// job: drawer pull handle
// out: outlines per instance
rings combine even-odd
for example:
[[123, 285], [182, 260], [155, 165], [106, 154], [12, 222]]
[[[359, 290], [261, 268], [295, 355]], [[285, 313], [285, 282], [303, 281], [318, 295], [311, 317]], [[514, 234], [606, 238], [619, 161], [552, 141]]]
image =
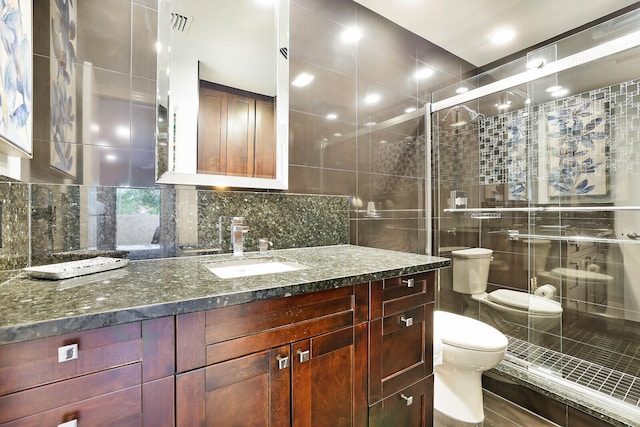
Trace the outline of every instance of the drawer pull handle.
[[304, 351], [300, 350], [298, 350], [299, 360], [301, 364], [310, 360], [310, 351], [308, 350]]
[[[74, 360], [78, 358], [78, 343], [64, 346], [58, 348], [58, 362], [60, 363], [69, 361]], [[63, 423], [63, 427], [66, 427]]]
[[60, 424], [56, 427], [76, 427], [78, 426], [78, 422], [75, 418], [74, 420], [68, 421]]
[[406, 406], [411, 406], [413, 402], [413, 396], [407, 396], [403, 394], [401, 394], [400, 397], [406, 401]]
[[278, 369], [280, 370], [285, 369], [289, 367], [289, 357], [287, 356], [277, 356], [278, 365]]
[[402, 280], [402, 283], [407, 285], [408, 288], [413, 288], [415, 286], [415, 282], [413, 278], [405, 280]]
[[413, 318], [411, 317], [406, 318], [403, 314], [400, 318], [400, 322], [404, 323], [405, 325], [405, 327], [409, 327], [413, 325]]

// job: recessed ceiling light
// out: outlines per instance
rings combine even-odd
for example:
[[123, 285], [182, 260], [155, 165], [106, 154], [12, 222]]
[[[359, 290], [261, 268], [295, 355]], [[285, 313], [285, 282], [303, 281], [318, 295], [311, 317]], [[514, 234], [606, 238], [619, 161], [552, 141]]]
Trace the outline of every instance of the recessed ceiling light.
[[417, 79], [424, 79], [430, 77], [434, 74], [434, 70], [430, 68], [426, 67], [419, 69], [413, 76]]
[[304, 72], [302, 72], [292, 81], [292, 85], [298, 87], [302, 87], [306, 86], [311, 83], [314, 79], [314, 76], [308, 73]]
[[506, 102], [498, 104], [495, 104], [495, 106], [499, 109], [506, 109], [510, 107], [512, 103], [511, 101], [506, 101]]
[[528, 98], [523, 102], [527, 105], [530, 105], [532, 102], [533, 101], [529, 98]]
[[326, 115], [326, 118], [329, 120], [335, 120], [337, 118], [337, 114], [333, 113], [330, 113]]
[[387, 142], [387, 140], [380, 140], [379, 143], [382, 144], [386, 144]]
[[339, 137], [343, 135], [340, 133], [334, 133], [333, 136], [335, 137]]
[[342, 32], [341, 37], [343, 41], [348, 43], [352, 43], [356, 42], [362, 38], [362, 34], [360, 30], [359, 29], [355, 27], [350, 27], [352, 28], [348, 28]]
[[416, 111], [416, 108], [414, 107], [410, 107], [405, 109], [405, 113], [410, 113]]
[[555, 92], [561, 89], [562, 89], [562, 87], [558, 85], [553, 85], [555, 86], [551, 86], [546, 89], [546, 92], [550, 93]]
[[367, 95], [366, 95], [364, 99], [364, 102], [367, 104], [374, 104], [380, 101], [381, 97], [378, 93], [371, 93]]
[[561, 97], [567, 95], [569, 91], [566, 89], [562, 88], [560, 89], [555, 91], [550, 94], [554, 97]]
[[500, 28], [492, 33], [489, 38], [492, 43], [496, 45], [502, 45], [507, 43], [511, 41], [515, 38], [516, 32], [511, 28]]
[[469, 89], [466, 87], [462, 86], [456, 89], [456, 93], [460, 94], [468, 92]]

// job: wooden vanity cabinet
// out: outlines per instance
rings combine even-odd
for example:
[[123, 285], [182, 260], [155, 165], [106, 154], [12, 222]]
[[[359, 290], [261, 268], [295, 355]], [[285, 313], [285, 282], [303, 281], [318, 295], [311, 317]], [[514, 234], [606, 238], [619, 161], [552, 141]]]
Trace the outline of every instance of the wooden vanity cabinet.
[[418, 274], [371, 282], [370, 290], [371, 300], [370, 306], [369, 357], [369, 403], [370, 407], [369, 422], [371, 426], [391, 424], [383, 420], [390, 419], [396, 420], [392, 425], [406, 427], [430, 425], [433, 408], [433, 368], [432, 359], [433, 311], [435, 272]]
[[178, 426], [216, 426], [239, 425], [306, 426], [326, 425], [341, 426], [367, 426], [366, 376], [367, 362], [366, 284], [289, 297], [256, 302], [177, 316], [177, 348], [176, 409]]
[[[65, 427], [80, 426], [173, 426], [174, 321], [172, 316], [167, 318], [138, 322], [0, 346], [0, 426], [25, 426], [61, 425]], [[148, 413], [143, 414], [143, 405]]]

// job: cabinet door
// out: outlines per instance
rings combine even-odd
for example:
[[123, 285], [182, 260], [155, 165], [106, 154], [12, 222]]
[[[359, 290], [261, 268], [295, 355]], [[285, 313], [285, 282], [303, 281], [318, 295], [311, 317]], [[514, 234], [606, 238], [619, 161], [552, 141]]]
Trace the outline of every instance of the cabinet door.
[[370, 408], [370, 427], [423, 427], [432, 425], [433, 409], [433, 375], [399, 392], [388, 397]]
[[266, 425], [271, 427], [282, 426], [290, 426], [290, 366], [288, 361], [290, 346], [286, 345], [275, 349], [267, 350], [236, 359], [216, 364], [179, 375], [176, 381], [176, 406], [177, 426], [191, 427], [196, 426], [233, 426]]
[[292, 406], [293, 426], [299, 427], [308, 426], [367, 426], [366, 379], [366, 324], [361, 324], [354, 327], [347, 328], [293, 344], [292, 349]]

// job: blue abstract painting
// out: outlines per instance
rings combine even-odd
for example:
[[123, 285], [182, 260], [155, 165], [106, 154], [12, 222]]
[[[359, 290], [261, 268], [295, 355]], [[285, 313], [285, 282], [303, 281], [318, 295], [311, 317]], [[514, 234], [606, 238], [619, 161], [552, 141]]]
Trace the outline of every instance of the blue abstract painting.
[[2, 43], [0, 50], [0, 139], [9, 143], [3, 151], [13, 154], [31, 155], [32, 151], [32, 44], [31, 36], [32, 32], [32, 5], [31, 0], [0, 0], [0, 36]]
[[51, 42], [50, 51], [52, 59], [50, 72], [51, 80], [50, 116], [52, 145], [50, 158], [51, 166], [64, 173], [76, 177], [76, 171], [76, 100], [75, 92], [76, 88], [76, 11], [72, 0], [50, 0], [51, 20]]
[[606, 162], [606, 147], [607, 141], [605, 129], [604, 111], [601, 102], [582, 101], [575, 105], [549, 111], [546, 116], [548, 149], [548, 170], [549, 196], [603, 196], [607, 194]]

